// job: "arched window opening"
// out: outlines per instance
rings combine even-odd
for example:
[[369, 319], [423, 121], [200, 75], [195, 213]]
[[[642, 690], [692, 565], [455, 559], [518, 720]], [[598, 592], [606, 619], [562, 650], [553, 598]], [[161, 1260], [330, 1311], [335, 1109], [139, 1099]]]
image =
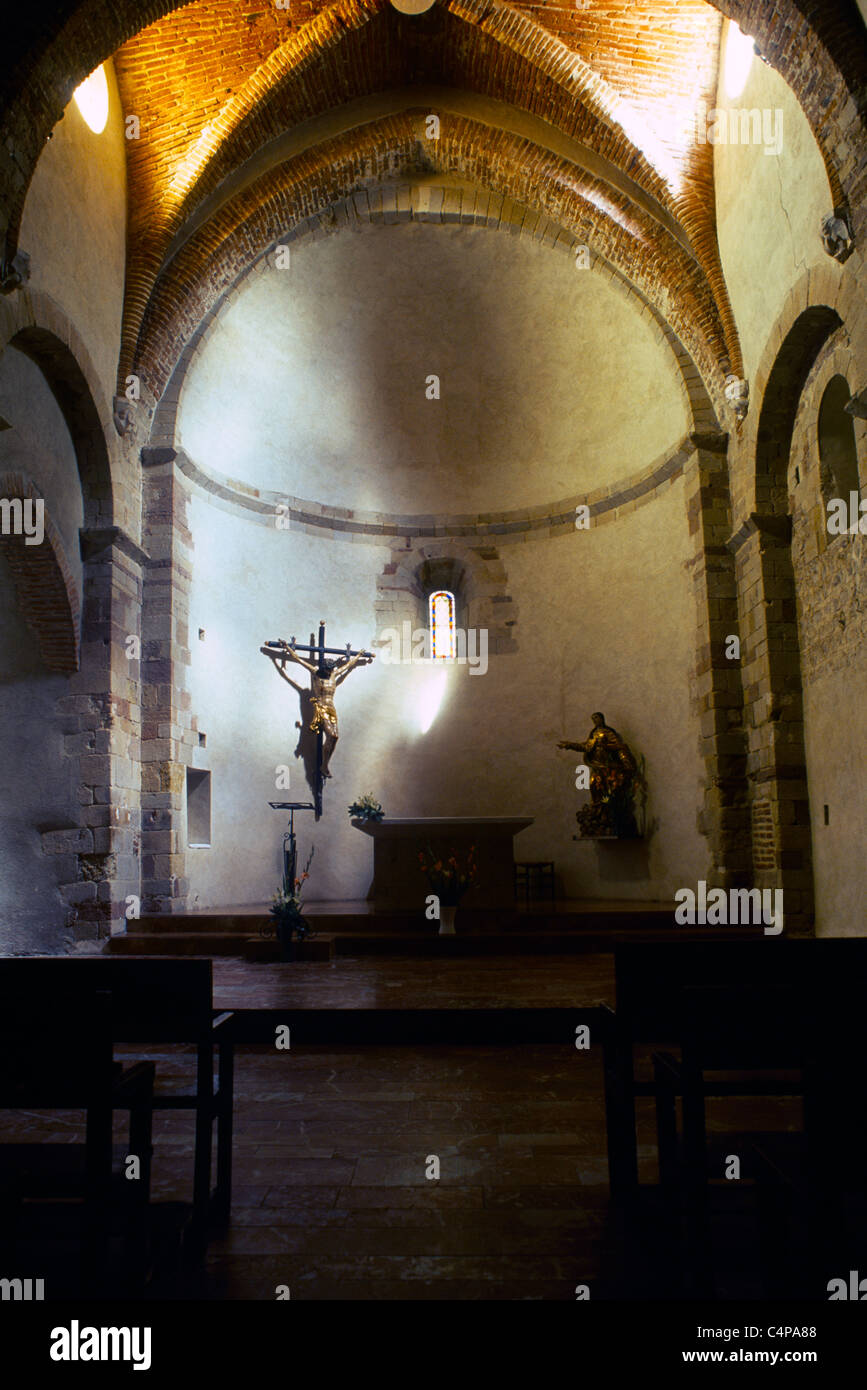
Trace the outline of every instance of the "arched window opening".
[[434, 660], [454, 660], [456, 655], [455, 616], [455, 601], [454, 594], [447, 590], [437, 590], [429, 596], [429, 622], [431, 638], [431, 654]]
[[73, 95], [77, 106], [86, 124], [93, 133], [100, 134], [104, 131], [108, 118], [110, 100], [105, 68], [102, 64], [90, 74], [76, 89]]
[[852, 396], [848, 383], [842, 375], [835, 375], [827, 386], [820, 405], [818, 421], [818, 441], [823, 499], [826, 503], [833, 498], [840, 498], [848, 503], [850, 493], [859, 491], [859, 474], [853, 417], [844, 408]]
[[730, 100], [735, 100], [743, 93], [752, 67], [755, 51], [754, 39], [743, 33], [735, 21], [730, 20], [725, 41], [724, 68], [724, 84], [726, 97]]

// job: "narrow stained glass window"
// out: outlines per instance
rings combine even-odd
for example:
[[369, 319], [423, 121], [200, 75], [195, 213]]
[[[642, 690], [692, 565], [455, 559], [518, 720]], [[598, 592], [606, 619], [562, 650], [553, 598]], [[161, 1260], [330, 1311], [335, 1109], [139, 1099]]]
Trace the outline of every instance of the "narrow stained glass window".
[[431, 640], [431, 651], [433, 659], [454, 659], [456, 655], [455, 634], [455, 604], [454, 595], [448, 591], [438, 591], [431, 594], [429, 601]]

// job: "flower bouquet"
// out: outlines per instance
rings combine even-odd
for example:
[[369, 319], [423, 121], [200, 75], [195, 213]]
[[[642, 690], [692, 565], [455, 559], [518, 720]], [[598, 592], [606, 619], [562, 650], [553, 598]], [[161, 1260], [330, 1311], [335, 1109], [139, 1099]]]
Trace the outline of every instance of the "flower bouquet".
[[301, 895], [302, 886], [309, 876], [309, 869], [314, 853], [314, 846], [311, 850], [301, 875], [292, 881], [284, 877], [281, 889], [273, 897], [269, 911], [275, 922], [275, 928], [282, 947], [285, 961], [293, 959], [293, 941], [305, 939], [313, 931], [302, 914], [303, 902]]
[[352, 818], [364, 822], [372, 821], [379, 822], [384, 819], [384, 811], [380, 803], [370, 794], [366, 794], [348, 806], [348, 812]]
[[457, 907], [462, 896], [476, 882], [477, 868], [475, 857], [475, 846], [471, 844], [463, 864], [454, 848], [449, 855], [436, 853], [429, 847], [418, 855], [421, 871], [426, 875], [431, 891], [439, 899], [440, 917], [439, 934], [454, 934], [454, 921]]

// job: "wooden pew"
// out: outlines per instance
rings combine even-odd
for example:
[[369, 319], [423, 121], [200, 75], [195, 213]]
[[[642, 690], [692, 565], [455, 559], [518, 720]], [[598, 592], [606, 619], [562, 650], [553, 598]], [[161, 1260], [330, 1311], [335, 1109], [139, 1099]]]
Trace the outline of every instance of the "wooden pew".
[[[708, 1097], [802, 1095], [811, 1004], [820, 986], [809, 993], [792, 985], [755, 987], [750, 983], [721, 988], [686, 988], [681, 999], [679, 1054], [654, 1054], [654, 1083], [657, 1089], [658, 1130], [660, 1137], [660, 1179], [666, 1194], [674, 1246], [682, 1218], [685, 1228], [685, 1268], [690, 1292], [699, 1297], [715, 1297], [714, 1267], [710, 1217], [710, 1186], [714, 1169], [719, 1179], [728, 1153], [737, 1153], [742, 1163], [741, 1179], [755, 1179], [754, 1147], [763, 1135], [730, 1134], [709, 1146], [706, 1128], [706, 1101]], [[682, 1096], [683, 1133], [678, 1143], [675, 1098]], [[709, 1158], [712, 1147], [715, 1159], [713, 1167]]]
[[[615, 949], [616, 1012], [611, 1021], [611, 1036], [606, 1073], [610, 1186], [613, 1196], [629, 1200], [637, 1193], [638, 1178], [635, 1130], [635, 1098], [656, 1095], [656, 1081], [636, 1078], [634, 1050], [637, 1045], [680, 1047], [684, 1021], [684, 993], [691, 988], [747, 988], [772, 991], [811, 985], [826, 991], [838, 983], [851, 980], [861, 987], [867, 986], [867, 938], [790, 939], [771, 937], [748, 941], [725, 941], [723, 927], [719, 941], [679, 942], [626, 945]], [[770, 1094], [764, 1081], [761, 1090], [750, 1089], [749, 1078], [716, 1089], [717, 1095]], [[792, 1093], [784, 1079], [775, 1094]]]
[[[111, 994], [111, 1027], [113, 1042], [145, 1046], [162, 1044], [195, 1046], [196, 1050], [195, 1087], [177, 1094], [154, 1094], [153, 1107], [164, 1110], [194, 1110], [196, 1119], [193, 1210], [195, 1241], [203, 1245], [210, 1221], [226, 1222], [230, 1208], [234, 1054], [229, 1013], [216, 1014], [212, 1001], [212, 964], [210, 960], [166, 958], [131, 959], [104, 956], [75, 958], [21, 958], [0, 960], [0, 997], [13, 997], [18, 990], [37, 998], [40, 990], [65, 991], [71, 1001], [100, 989]], [[217, 1170], [215, 1191], [210, 1190], [213, 1124], [217, 1125]], [[218, 1049], [218, 1076], [214, 1089], [214, 1048]]]
[[[16, 975], [13, 989], [8, 972], [0, 981], [0, 1109], [84, 1110], [86, 1117], [85, 1145], [58, 1143], [5, 1143], [0, 1146], [0, 1187], [4, 1244], [27, 1236], [21, 1225], [24, 1201], [35, 1199], [51, 1202], [52, 1224], [58, 1222], [58, 1201], [74, 1211], [82, 1203], [77, 1241], [84, 1258], [84, 1281], [96, 1280], [107, 1272], [110, 1236], [118, 1218], [124, 1238], [128, 1273], [140, 1277], [146, 1263], [146, 1213], [150, 1190], [151, 1114], [155, 1069], [152, 1062], [123, 1067], [113, 1059], [113, 1001], [109, 992], [86, 987], [73, 997], [59, 979], [28, 971], [28, 981]], [[140, 1159], [141, 1174], [134, 1185], [113, 1168], [113, 1112], [118, 1109], [130, 1111], [129, 1151]]]

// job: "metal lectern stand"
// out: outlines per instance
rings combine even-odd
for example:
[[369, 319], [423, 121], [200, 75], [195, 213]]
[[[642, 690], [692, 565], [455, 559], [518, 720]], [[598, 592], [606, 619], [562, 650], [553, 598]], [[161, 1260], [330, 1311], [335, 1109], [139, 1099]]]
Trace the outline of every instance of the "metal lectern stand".
[[296, 875], [297, 861], [297, 841], [294, 829], [294, 814], [296, 810], [307, 809], [315, 809], [314, 803], [285, 803], [269, 802], [269, 806], [273, 809], [290, 810], [290, 815], [287, 829], [284, 833], [282, 846], [283, 860], [283, 871], [284, 885], [289, 892], [293, 892]]

